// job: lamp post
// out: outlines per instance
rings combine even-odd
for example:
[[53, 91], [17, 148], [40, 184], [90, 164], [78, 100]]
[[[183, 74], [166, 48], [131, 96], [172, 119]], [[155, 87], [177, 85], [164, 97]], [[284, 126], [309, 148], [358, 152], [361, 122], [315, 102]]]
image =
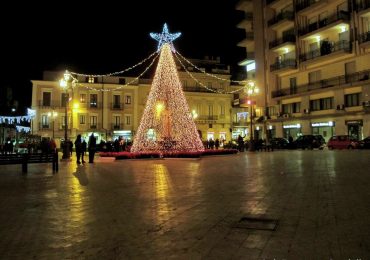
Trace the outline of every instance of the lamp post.
[[250, 115], [250, 141], [249, 150], [251, 151], [255, 151], [254, 135], [253, 130], [254, 109], [253, 109], [256, 102], [251, 100], [250, 97], [259, 93], [259, 89], [258, 88], [253, 81], [249, 81], [251, 82], [248, 82], [245, 88], [245, 91], [248, 96], [248, 99], [247, 104], [249, 105]]
[[52, 118], [52, 137], [54, 140], [55, 134], [55, 130], [54, 125], [55, 117], [59, 116], [58, 115], [58, 113], [54, 111], [50, 112], [47, 113], [49, 114], [47, 114], [49, 118]]
[[64, 125], [65, 129], [64, 133], [64, 137], [63, 154], [62, 159], [67, 160], [71, 159], [70, 158], [70, 148], [68, 142], [67, 144], [68, 138], [68, 109], [69, 101], [68, 92], [69, 88], [74, 87], [74, 86], [76, 82], [74, 78], [71, 85], [71, 74], [70, 74], [67, 69], [65, 73], [64, 72], [64, 76], [59, 82], [60, 86], [65, 92], [64, 99], [65, 97], [65, 112]]

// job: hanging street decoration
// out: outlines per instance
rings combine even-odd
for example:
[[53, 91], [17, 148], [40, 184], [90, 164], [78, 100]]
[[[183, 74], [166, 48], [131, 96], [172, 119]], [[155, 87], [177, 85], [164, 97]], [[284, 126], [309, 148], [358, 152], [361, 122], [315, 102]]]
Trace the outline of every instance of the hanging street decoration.
[[13, 124], [18, 124], [22, 122], [23, 121], [29, 122], [35, 117], [36, 113], [36, 111], [28, 108], [27, 111], [27, 115], [25, 116], [0, 116], [0, 123]]

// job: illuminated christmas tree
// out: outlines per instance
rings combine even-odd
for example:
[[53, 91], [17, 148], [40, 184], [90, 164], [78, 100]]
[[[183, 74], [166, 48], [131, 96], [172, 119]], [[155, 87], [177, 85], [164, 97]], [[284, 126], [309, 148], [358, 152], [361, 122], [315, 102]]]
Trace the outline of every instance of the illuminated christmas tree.
[[151, 33], [151, 37], [158, 41], [158, 51], [160, 51], [160, 56], [151, 88], [146, 105], [131, 151], [136, 152], [194, 152], [203, 151], [204, 147], [200, 138], [185, 97], [174, 60], [172, 51], [175, 51], [173, 46], [172, 41], [180, 36], [181, 33], [169, 34], [166, 23], [161, 34], [157, 34]]

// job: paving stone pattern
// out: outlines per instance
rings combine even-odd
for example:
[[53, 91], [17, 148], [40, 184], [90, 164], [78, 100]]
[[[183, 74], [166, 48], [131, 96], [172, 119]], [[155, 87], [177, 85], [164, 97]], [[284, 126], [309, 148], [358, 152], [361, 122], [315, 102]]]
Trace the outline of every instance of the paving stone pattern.
[[[28, 175], [21, 175], [21, 165], [0, 166], [0, 259], [370, 259], [370, 151], [316, 151], [303, 151], [246, 152], [235, 155], [206, 157], [199, 160], [185, 159], [159, 160], [131, 160], [113, 161], [97, 157], [95, 164], [77, 165], [75, 160], [69, 163], [61, 162], [58, 174], [53, 175], [51, 165], [40, 164], [30, 165]], [[276, 231], [235, 228], [235, 223], [245, 216], [278, 219], [279, 223]]]

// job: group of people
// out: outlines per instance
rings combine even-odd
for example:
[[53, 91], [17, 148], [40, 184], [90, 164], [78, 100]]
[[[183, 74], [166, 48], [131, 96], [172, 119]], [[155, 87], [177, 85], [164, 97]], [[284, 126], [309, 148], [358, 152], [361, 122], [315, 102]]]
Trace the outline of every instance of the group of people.
[[85, 163], [84, 156], [86, 152], [86, 151], [88, 147], [89, 155], [89, 163], [93, 163], [94, 161], [94, 157], [97, 149], [96, 142], [96, 138], [93, 133], [90, 135], [88, 145], [84, 139], [83, 140], [80, 134], [79, 134], [76, 139], [74, 143], [75, 144], [75, 148], [77, 160], [77, 164]]

